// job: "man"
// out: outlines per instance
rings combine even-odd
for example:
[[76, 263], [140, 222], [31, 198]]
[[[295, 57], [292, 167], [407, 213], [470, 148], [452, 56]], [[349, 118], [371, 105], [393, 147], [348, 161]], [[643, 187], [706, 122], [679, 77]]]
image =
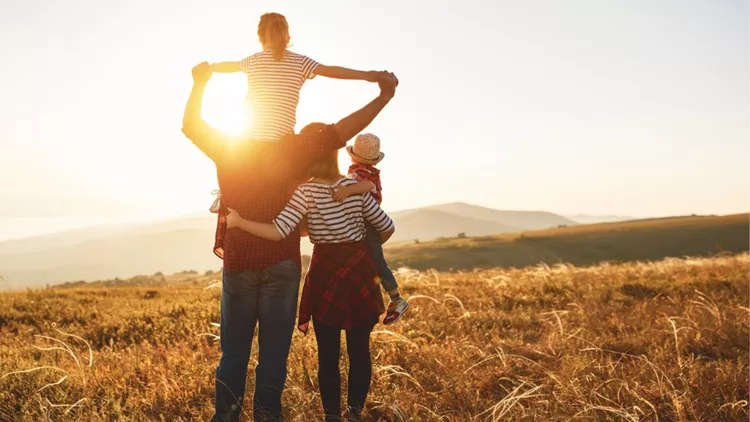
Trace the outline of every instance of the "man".
[[366, 106], [333, 125], [317, 125], [298, 135], [290, 135], [277, 142], [258, 142], [236, 139], [209, 126], [201, 117], [202, 98], [207, 83], [212, 75], [209, 64], [204, 62], [193, 68], [193, 86], [184, 114], [183, 133], [216, 164], [223, 208], [219, 215], [214, 251], [224, 262], [221, 303], [221, 359], [216, 372], [216, 395], [214, 421], [239, 420], [243, 401], [248, 364], [256, 322], [258, 326], [259, 354], [255, 380], [254, 415], [255, 421], [282, 420], [281, 397], [286, 378], [286, 363], [294, 327], [300, 275], [300, 236], [298, 230], [282, 242], [271, 242], [234, 229], [226, 230], [226, 207], [234, 208], [242, 217], [252, 220], [270, 222], [282, 210], [309, 164], [333, 150], [343, 148], [347, 141], [368, 126], [393, 97], [398, 81], [392, 73], [382, 72], [378, 78], [380, 94]]

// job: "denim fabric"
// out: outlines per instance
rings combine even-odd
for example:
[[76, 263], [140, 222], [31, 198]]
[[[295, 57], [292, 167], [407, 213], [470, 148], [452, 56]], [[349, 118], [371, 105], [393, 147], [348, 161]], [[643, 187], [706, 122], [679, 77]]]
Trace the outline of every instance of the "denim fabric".
[[381, 236], [377, 229], [371, 224], [366, 222], [367, 235], [366, 236], [365, 243], [369, 249], [377, 271], [381, 279], [381, 283], [384, 289], [388, 291], [398, 288], [398, 284], [392, 272], [389, 268], [384, 256], [381, 238]]
[[286, 365], [295, 323], [297, 301], [301, 272], [299, 266], [290, 259], [261, 270], [250, 270], [233, 273], [224, 273], [222, 282], [220, 336], [222, 355], [216, 373], [215, 413], [211, 422], [228, 421], [238, 421], [242, 407], [251, 346], [257, 323], [259, 348], [258, 364], [255, 369], [255, 389], [253, 410], [255, 421], [271, 421], [282, 420], [281, 396], [287, 376]]

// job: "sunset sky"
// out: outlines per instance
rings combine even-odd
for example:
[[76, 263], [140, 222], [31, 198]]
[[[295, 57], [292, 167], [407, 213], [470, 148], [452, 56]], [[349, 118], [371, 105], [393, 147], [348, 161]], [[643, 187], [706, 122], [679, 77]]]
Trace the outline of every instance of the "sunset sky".
[[[180, 133], [182, 112], [191, 86], [190, 67], [201, 61], [237, 60], [260, 49], [256, 34], [259, 15], [272, 10], [287, 15], [295, 50], [325, 64], [396, 72], [401, 82], [396, 98], [368, 130], [380, 136], [387, 159], [382, 163], [385, 208], [392, 211], [458, 200], [501, 209], [643, 216], [748, 212], [750, 208], [749, 145], [750, 139], [750, 43], [748, 2], [740, 0], [400, 1], [217, 1], [135, 0], [124, 2], [84, 0], [56, 1], [3, 0], [0, 31], [0, 239], [102, 223], [162, 219], [207, 210], [216, 181], [214, 165]], [[370, 101], [377, 93], [377, 85], [317, 78], [304, 86], [298, 111], [298, 128], [311, 121], [334, 122]], [[246, 87], [243, 75], [215, 75], [209, 85], [204, 116], [215, 125], [231, 128], [237, 118]]]

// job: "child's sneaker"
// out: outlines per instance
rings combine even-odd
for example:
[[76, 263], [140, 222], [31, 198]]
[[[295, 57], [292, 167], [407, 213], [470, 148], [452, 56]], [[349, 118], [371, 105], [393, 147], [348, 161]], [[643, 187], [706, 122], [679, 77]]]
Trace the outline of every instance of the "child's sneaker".
[[388, 310], [383, 322], [384, 325], [390, 325], [398, 321], [408, 309], [409, 305], [408, 301], [402, 298], [398, 301], [391, 301], [388, 307]]
[[215, 199], [209, 210], [212, 213], [217, 213], [220, 211], [221, 205], [221, 194], [219, 190], [214, 190], [211, 195], [215, 195]]

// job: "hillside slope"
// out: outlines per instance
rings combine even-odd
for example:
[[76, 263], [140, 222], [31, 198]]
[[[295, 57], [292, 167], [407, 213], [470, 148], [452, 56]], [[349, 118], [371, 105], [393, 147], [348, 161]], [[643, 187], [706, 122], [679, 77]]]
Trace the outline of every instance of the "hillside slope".
[[553, 264], [563, 262], [579, 265], [589, 265], [604, 261], [658, 260], [667, 257], [680, 257], [690, 255], [712, 255], [723, 251], [736, 252], [748, 251], [749, 245], [750, 216], [745, 214], [717, 217], [684, 217], [569, 227], [521, 233], [464, 239], [451, 239], [426, 243], [395, 245], [385, 248], [386, 255], [392, 267], [406, 266], [418, 269], [434, 268], [440, 270], [500, 267], [520, 267], [541, 263]]

